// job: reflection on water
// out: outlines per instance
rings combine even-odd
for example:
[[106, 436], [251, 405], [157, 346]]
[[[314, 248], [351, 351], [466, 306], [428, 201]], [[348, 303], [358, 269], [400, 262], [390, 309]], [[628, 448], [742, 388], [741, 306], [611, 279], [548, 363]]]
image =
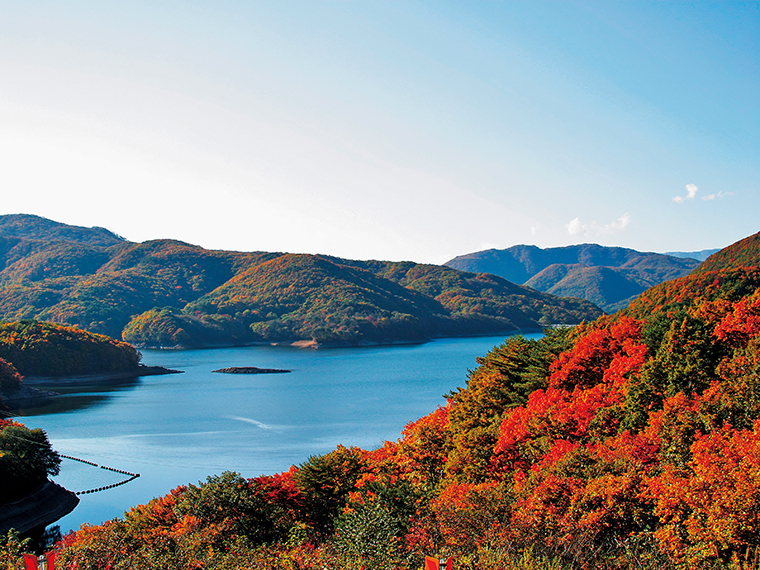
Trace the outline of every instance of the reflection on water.
[[22, 417], [30, 417], [45, 414], [70, 412], [85, 409], [105, 402], [108, 398], [107, 396], [95, 394], [76, 394], [74, 395], [62, 396], [48, 399], [41, 405], [35, 407], [14, 409], [10, 409], [12, 414]]
[[114, 393], [122, 392], [137, 387], [141, 381], [141, 377], [113, 379], [93, 378], [72, 380], [68, 379], [60, 382], [48, 381], [36, 381], [24, 382], [30, 387], [42, 390], [55, 392], [60, 395], [35, 401], [34, 406], [10, 409], [11, 413], [18, 416], [25, 417], [81, 411], [91, 407], [102, 405], [108, 402]]

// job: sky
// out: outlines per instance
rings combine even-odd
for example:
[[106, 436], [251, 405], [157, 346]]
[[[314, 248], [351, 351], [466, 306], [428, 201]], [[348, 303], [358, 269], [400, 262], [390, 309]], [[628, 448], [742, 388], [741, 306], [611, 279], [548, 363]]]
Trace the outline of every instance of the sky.
[[319, 253], [351, 258], [442, 263], [460, 254], [521, 244], [551, 247], [590, 242], [658, 252], [721, 248], [760, 230], [760, 2], [690, 1], [350, 1], [113, 0], [79, 1], [3, 0], [0, 9], [0, 214], [28, 213], [75, 225], [105, 227], [132, 241], [172, 238], [214, 249]]

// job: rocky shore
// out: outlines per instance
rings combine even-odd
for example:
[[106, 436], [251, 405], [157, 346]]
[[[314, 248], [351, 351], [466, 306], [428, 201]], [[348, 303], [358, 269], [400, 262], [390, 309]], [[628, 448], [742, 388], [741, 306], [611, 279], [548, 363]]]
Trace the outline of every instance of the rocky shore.
[[0, 533], [6, 533], [12, 528], [23, 534], [49, 525], [71, 512], [79, 504], [79, 498], [72, 492], [51, 481], [47, 481], [36, 491], [17, 501], [0, 505]]

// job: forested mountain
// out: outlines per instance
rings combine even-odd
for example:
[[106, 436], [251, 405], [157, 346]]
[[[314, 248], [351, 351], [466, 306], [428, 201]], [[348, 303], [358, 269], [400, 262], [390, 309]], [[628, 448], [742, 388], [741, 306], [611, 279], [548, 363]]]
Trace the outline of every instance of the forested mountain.
[[0, 215], [0, 237], [18, 237], [30, 239], [74, 242], [89, 245], [109, 246], [125, 241], [123, 238], [103, 228], [97, 227], [88, 228], [64, 224], [37, 216], [24, 214]]
[[465, 384], [449, 393], [447, 405], [406, 426], [400, 439], [373, 450], [341, 447], [276, 475], [246, 479], [228, 472], [127, 511], [123, 519], [84, 529], [66, 538], [62, 558], [84, 566], [103, 562], [142, 569], [158, 563], [171, 568], [190, 560], [207, 568], [250, 567], [272, 570], [290, 565], [305, 570], [370, 568], [417, 569], [425, 555], [454, 558], [456, 567], [489, 570], [512, 568], [567, 570], [578, 568], [632, 569], [755, 568], [760, 547], [760, 233], [720, 251], [695, 273], [650, 288], [625, 310], [574, 328], [555, 329], [537, 341], [513, 336], [481, 358]]
[[644, 253], [620, 247], [607, 247], [594, 244], [582, 244], [572, 246], [542, 249], [535, 246], [519, 245], [503, 250], [493, 249], [456, 257], [445, 264], [450, 267], [466, 271], [491, 273], [517, 283], [560, 296], [571, 296], [586, 299], [611, 312], [624, 307], [636, 296], [653, 285], [685, 275], [699, 265], [697, 260], [654, 253]]
[[102, 335], [91, 333], [78, 329], [52, 323], [31, 321], [0, 323], [0, 360], [10, 362], [22, 376], [67, 376], [134, 371], [140, 369], [140, 355], [133, 346]]
[[619, 306], [624, 306], [644, 290], [643, 286], [613, 268], [601, 266], [586, 267], [579, 265], [566, 265], [554, 264], [543, 270], [527, 281], [525, 285], [542, 291], [562, 296], [571, 296], [590, 300], [608, 312], [612, 311]]
[[742, 269], [750, 267], [757, 267], [760, 263], [760, 232], [737, 242], [711, 255], [699, 268], [697, 272], [702, 273], [719, 270], [734, 269]]
[[257, 252], [248, 253], [206, 250], [198, 246], [166, 239], [133, 244], [101, 228], [78, 228], [32, 216], [0, 216], [0, 320], [35, 319], [63, 323], [147, 346], [202, 346], [256, 342], [284, 342], [300, 340], [344, 344], [424, 340], [431, 337], [499, 333], [559, 323], [570, 324], [596, 318], [601, 312], [589, 302], [562, 298], [521, 287], [497, 277], [471, 274], [440, 266], [372, 261], [353, 261], [324, 256]]

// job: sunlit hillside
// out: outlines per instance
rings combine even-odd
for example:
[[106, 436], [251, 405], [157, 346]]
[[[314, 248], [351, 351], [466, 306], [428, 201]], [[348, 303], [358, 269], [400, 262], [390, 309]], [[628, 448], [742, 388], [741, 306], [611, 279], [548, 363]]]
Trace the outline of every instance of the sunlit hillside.
[[101, 228], [78, 228], [32, 216], [0, 216], [0, 320], [38, 319], [71, 325], [145, 346], [209, 346], [302, 341], [347, 345], [424, 340], [436, 337], [502, 333], [524, 329], [538, 330], [549, 324], [573, 324], [598, 317], [602, 312], [588, 301], [561, 298], [514, 284], [497, 277], [466, 273], [442, 266], [387, 262], [355, 261], [316, 255], [276, 253], [214, 251], [169, 239], [137, 243], [128, 242]]
[[513, 336], [481, 358], [465, 385], [450, 392], [448, 405], [406, 426], [401, 438], [374, 450], [340, 447], [326, 455], [312, 457], [283, 474], [247, 480], [229, 472], [177, 490], [105, 525], [83, 529], [65, 541], [64, 558], [82, 563], [106, 559], [140, 569], [157, 561], [177, 567], [196, 559], [205, 568], [361, 568], [420, 568], [424, 555], [453, 556], [457, 568], [492, 570], [507, 568], [752, 568], [760, 545], [760, 296], [754, 236], [713, 256], [702, 271], [648, 290], [627, 310], [575, 328], [556, 329], [537, 341]]

